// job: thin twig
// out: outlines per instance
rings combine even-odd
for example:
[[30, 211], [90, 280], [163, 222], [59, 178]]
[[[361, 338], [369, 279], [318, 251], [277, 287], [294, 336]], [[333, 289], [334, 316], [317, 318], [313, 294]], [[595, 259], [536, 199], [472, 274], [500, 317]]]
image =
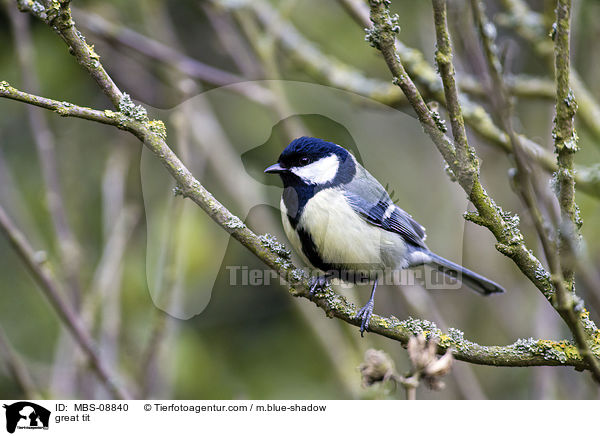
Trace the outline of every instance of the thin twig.
[[436, 32], [437, 44], [437, 48], [435, 58], [439, 69], [443, 84], [446, 101], [446, 105], [450, 119], [455, 145], [458, 164], [464, 168], [471, 168], [475, 171], [478, 171], [479, 165], [473, 152], [469, 149], [462, 111], [459, 101], [459, 97], [454, 75], [455, 75], [452, 59], [452, 52], [447, 24], [446, 0], [433, 0], [434, 20]]
[[79, 318], [64, 297], [64, 293], [54, 279], [48, 266], [44, 263], [40, 263], [35, 252], [23, 234], [17, 229], [0, 205], [0, 229], [5, 235], [27, 267], [63, 323], [69, 330], [87, 357], [98, 376], [114, 396], [119, 399], [130, 399], [131, 395], [117, 381], [115, 377], [100, 358], [93, 340]]

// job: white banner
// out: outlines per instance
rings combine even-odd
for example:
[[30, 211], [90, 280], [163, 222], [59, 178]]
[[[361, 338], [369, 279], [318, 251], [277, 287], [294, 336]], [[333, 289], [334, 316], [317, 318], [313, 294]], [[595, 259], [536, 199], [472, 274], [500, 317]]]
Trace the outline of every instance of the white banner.
[[[276, 435], [315, 434], [358, 435], [372, 435], [381, 432], [411, 435], [480, 435], [545, 434], [569, 434], [576, 424], [578, 434], [592, 428], [591, 418], [598, 407], [598, 402], [592, 401], [547, 402], [481, 401], [319, 401], [171, 401], [152, 400], [126, 401], [16, 401], [2, 401], [4, 408], [0, 422], [0, 434], [31, 435], [89, 435], [132, 434], [155, 435], [206, 434], [245, 434]], [[575, 422], [570, 416], [578, 416]]]

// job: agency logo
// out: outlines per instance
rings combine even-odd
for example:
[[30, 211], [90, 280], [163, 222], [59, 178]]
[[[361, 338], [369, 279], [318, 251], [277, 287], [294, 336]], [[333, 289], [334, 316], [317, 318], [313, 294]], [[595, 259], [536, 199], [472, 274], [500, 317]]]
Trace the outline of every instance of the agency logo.
[[4, 405], [6, 417], [6, 428], [9, 433], [14, 433], [16, 429], [48, 429], [50, 416], [51, 412], [45, 408], [34, 403], [25, 401], [21, 401], [8, 405]]

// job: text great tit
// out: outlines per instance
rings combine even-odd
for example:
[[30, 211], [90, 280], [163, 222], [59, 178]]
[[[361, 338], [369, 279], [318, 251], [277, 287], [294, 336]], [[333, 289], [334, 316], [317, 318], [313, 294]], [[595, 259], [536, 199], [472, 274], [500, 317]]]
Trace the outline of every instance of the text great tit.
[[409, 268], [427, 264], [448, 276], [459, 279], [472, 290], [484, 295], [505, 292], [501, 286], [482, 276], [431, 252], [425, 244], [425, 228], [418, 223], [406, 212], [395, 205], [382, 185], [345, 149], [337, 144], [313, 137], [301, 137], [292, 141], [282, 152], [277, 163], [267, 168], [264, 172], [279, 174], [283, 182], [284, 189], [280, 205], [284, 230], [295, 250], [306, 263], [321, 272], [311, 287], [311, 293], [327, 284], [327, 279], [335, 276], [343, 280], [356, 283], [365, 279], [374, 282], [370, 299], [357, 315], [361, 322], [361, 336], [368, 327], [373, 310], [377, 282], [382, 272]]

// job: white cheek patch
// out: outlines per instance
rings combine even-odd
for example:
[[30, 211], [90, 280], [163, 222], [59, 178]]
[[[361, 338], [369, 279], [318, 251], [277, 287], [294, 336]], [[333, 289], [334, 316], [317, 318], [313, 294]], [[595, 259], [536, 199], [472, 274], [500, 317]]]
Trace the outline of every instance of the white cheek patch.
[[306, 182], [312, 184], [324, 184], [332, 181], [335, 177], [337, 173], [339, 165], [339, 161], [335, 153], [310, 164], [302, 167], [295, 167], [291, 169], [292, 172], [301, 178]]

